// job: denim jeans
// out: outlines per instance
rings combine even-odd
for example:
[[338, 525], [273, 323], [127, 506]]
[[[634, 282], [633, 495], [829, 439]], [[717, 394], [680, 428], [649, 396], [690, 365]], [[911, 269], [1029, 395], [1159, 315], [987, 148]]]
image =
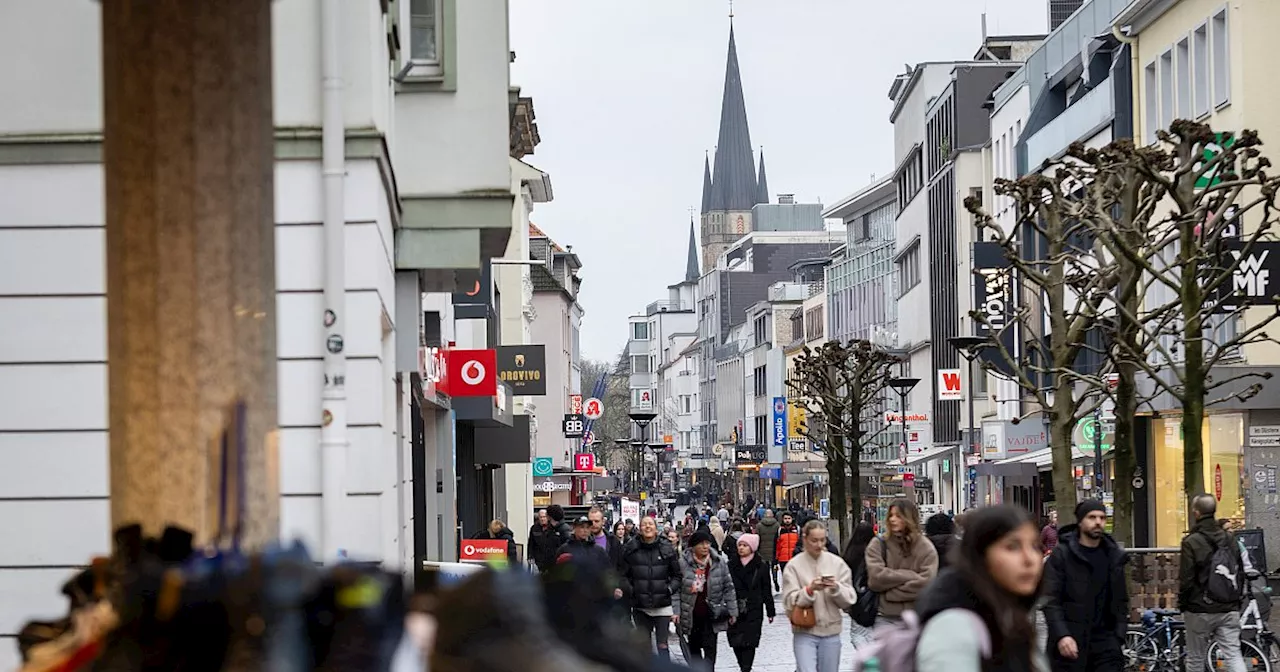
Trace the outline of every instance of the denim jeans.
[[[1206, 665], [1207, 651], [1212, 641], [1217, 641], [1220, 654], [1225, 662], [1227, 672], [1246, 672], [1240, 648], [1240, 616], [1238, 612], [1233, 611], [1227, 613], [1215, 614], [1184, 612], [1186, 642], [1187, 670], [1197, 670]], [[1198, 666], [1193, 667], [1192, 662], [1198, 662]]]
[[798, 672], [838, 672], [840, 660], [841, 642], [840, 635], [825, 636], [821, 637], [803, 633], [795, 633], [793, 641], [793, 650]]

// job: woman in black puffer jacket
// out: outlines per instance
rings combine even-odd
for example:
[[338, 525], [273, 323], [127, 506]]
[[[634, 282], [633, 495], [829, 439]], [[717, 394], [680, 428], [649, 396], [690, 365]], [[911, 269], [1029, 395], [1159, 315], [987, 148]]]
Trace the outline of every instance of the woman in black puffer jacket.
[[638, 535], [624, 547], [619, 567], [620, 581], [623, 596], [632, 606], [632, 616], [638, 629], [648, 641], [651, 633], [656, 641], [657, 654], [664, 659], [669, 658], [668, 639], [671, 619], [673, 615], [672, 594], [680, 589], [681, 571], [678, 552], [667, 540], [660, 537], [654, 519], [647, 517], [640, 522]]

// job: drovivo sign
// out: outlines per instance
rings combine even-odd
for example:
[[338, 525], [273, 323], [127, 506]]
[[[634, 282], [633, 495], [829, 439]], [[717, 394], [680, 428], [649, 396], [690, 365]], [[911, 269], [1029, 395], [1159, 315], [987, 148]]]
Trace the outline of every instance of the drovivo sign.
[[785, 447], [788, 441], [787, 420], [787, 406], [785, 398], [781, 397], [773, 397], [773, 433], [772, 446], [777, 447]]

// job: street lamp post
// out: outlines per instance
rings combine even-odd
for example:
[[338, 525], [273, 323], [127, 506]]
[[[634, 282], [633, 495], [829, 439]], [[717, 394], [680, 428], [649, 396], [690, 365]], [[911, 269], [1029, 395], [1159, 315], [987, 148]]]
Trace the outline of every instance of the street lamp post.
[[[641, 458], [640, 470], [642, 475], [644, 467], [643, 461], [644, 455], [643, 451], [646, 444], [647, 427], [656, 418], [657, 414], [651, 411], [641, 411], [637, 410], [629, 413], [629, 417], [637, 426], [639, 431], [637, 439], [632, 441], [630, 444], [638, 450]], [[642, 484], [638, 484], [637, 489], [637, 495], [640, 491]]]
[[[948, 339], [949, 343], [966, 361], [968, 430], [967, 435], [968, 450], [962, 454], [957, 469], [963, 468], [967, 471], [968, 467], [965, 461], [965, 455], [977, 453], [980, 449], [980, 445], [975, 438], [976, 431], [973, 363], [982, 349], [987, 346], [987, 338], [976, 336], [957, 336]], [[962, 497], [957, 493], [956, 502], [959, 510]]]
[[907, 456], [909, 443], [907, 433], [906, 406], [907, 397], [914, 387], [921, 381], [917, 378], [901, 377], [889, 379], [888, 384], [898, 395], [900, 402], [899, 408], [902, 430], [901, 457], [904, 468], [907, 462]]

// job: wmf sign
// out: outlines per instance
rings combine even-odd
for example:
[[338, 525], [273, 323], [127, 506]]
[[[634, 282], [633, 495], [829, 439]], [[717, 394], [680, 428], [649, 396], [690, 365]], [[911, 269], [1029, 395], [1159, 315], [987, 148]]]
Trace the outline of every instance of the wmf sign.
[[1232, 313], [1242, 306], [1265, 305], [1280, 303], [1280, 287], [1275, 283], [1280, 277], [1280, 242], [1255, 242], [1251, 245], [1239, 239], [1227, 239], [1222, 242], [1223, 249], [1222, 266], [1232, 269], [1230, 280], [1219, 285], [1217, 294], [1230, 293], [1229, 298], [1214, 312], [1221, 313]]

